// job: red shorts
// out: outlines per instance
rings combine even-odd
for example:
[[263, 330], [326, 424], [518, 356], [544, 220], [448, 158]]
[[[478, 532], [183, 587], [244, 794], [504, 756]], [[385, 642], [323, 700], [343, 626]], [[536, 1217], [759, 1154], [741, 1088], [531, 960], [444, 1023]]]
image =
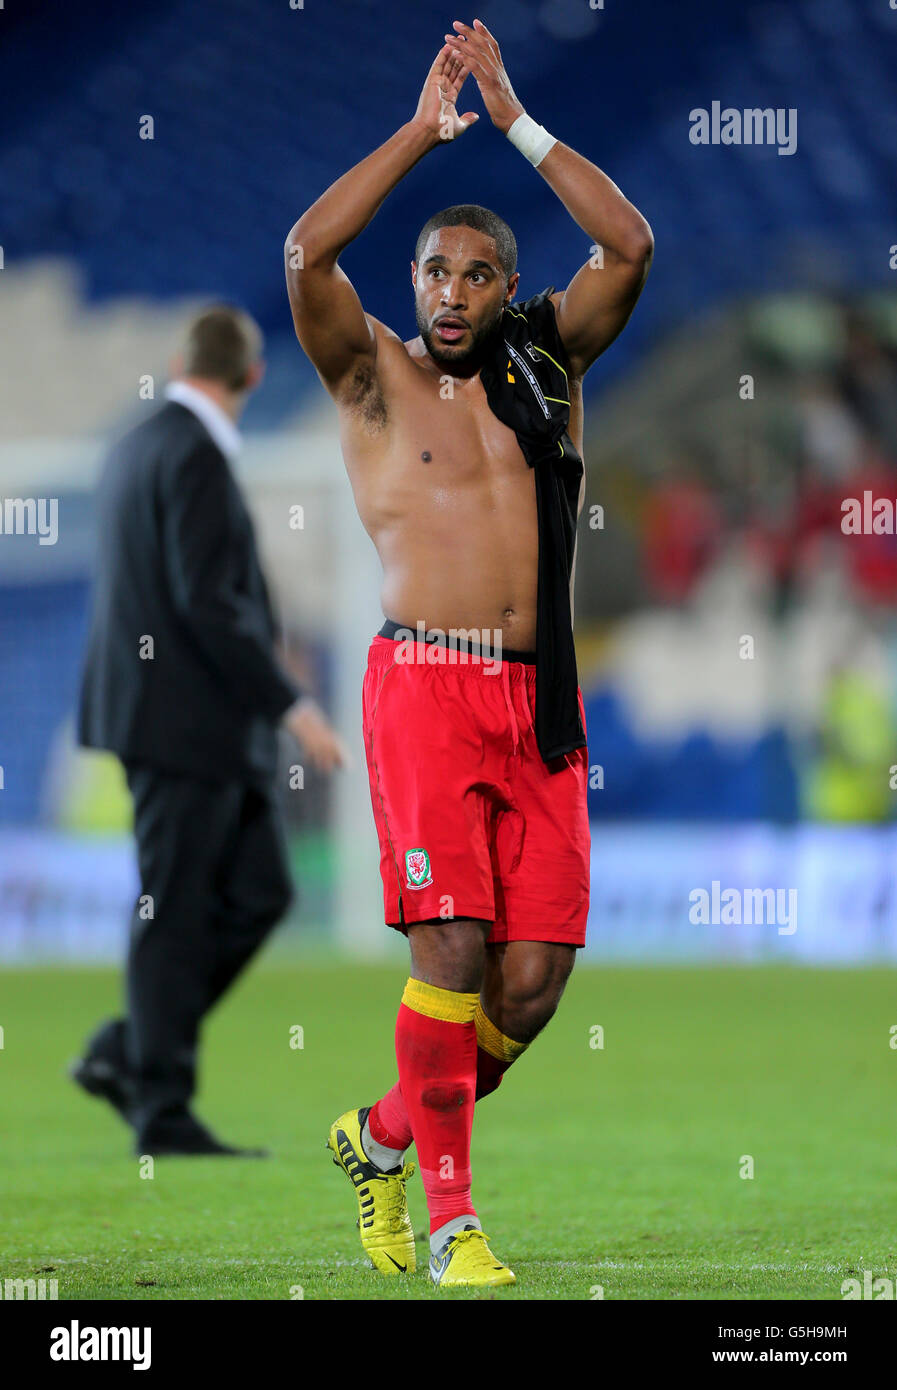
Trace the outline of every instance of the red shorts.
[[534, 727], [535, 667], [519, 662], [478, 662], [445, 649], [414, 644], [418, 661], [395, 661], [402, 642], [377, 635], [371, 644], [363, 689], [363, 726], [373, 808], [379, 838], [386, 924], [400, 929], [428, 919], [475, 918], [494, 922], [488, 941], [535, 940], [584, 945], [589, 896], [590, 830], [586, 803], [588, 756], [585, 747], [556, 760], [551, 773], [538, 752]]

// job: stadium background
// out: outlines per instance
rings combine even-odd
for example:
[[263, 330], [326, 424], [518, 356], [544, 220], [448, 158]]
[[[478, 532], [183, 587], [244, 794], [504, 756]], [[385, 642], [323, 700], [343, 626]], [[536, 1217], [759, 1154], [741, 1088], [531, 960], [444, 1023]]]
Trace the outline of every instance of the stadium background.
[[[291, 223], [328, 183], [406, 120], [453, 12], [436, 3], [158, 0], [152, 7], [7, 3], [0, 11], [0, 421], [0, 499], [58, 498], [58, 541], [0, 533], [0, 1279], [52, 1276], [62, 1297], [168, 1299], [425, 1298], [426, 1278], [378, 1282], [362, 1261], [348, 1201], [321, 1147], [334, 1114], [374, 1099], [393, 1078], [392, 1022], [406, 969], [404, 945], [382, 927], [374, 838], [360, 742], [360, 680], [367, 642], [379, 623], [377, 560], [354, 515], [331, 407], [292, 337], [281, 253]], [[631, 323], [586, 379], [587, 514], [580, 527], [576, 601], [578, 650], [590, 732], [593, 898], [589, 946], [552, 1024], [475, 1116], [475, 1195], [497, 1250], [512, 1258], [523, 1298], [834, 1299], [848, 1276], [897, 1278], [893, 1136], [895, 897], [895, 537], [842, 535], [840, 500], [870, 490], [897, 498], [897, 320], [891, 263], [897, 241], [895, 11], [885, 0], [790, 0], [745, 7], [576, 0], [487, 0], [479, 16], [498, 34], [514, 87], [533, 116], [605, 169], [653, 225], [656, 261]], [[317, 688], [356, 755], [352, 773], [289, 793], [284, 747], [283, 785], [300, 894], [296, 913], [204, 1028], [199, 1114], [232, 1142], [271, 1144], [269, 1164], [163, 1160], [149, 1182], [117, 1117], [74, 1090], [64, 1068], [98, 1020], [116, 1009], [134, 869], [126, 803], [114, 762], [75, 750], [71, 732], [93, 556], [93, 485], [108, 441], [155, 407], [181, 323], [197, 304], [235, 298], [261, 319], [268, 342], [268, 378], [248, 409], [241, 472], [284, 624], [289, 661]], [[417, 166], [342, 260], [368, 308], [406, 337], [415, 331], [408, 263], [428, 213], [455, 201], [481, 201], [506, 217], [519, 237], [522, 296], [565, 281], [592, 250], [543, 182], [482, 118], [474, 131]], [[797, 150], [689, 143], [689, 112], [717, 101], [734, 108], [798, 109]], [[716, 881], [725, 889], [797, 889], [797, 926], [692, 924], [688, 896]], [[424, 1254], [423, 1196], [415, 1179], [408, 1196]]]
[[[841, 534], [841, 500], [866, 490], [897, 498], [897, 315], [890, 247], [895, 238], [895, 14], [885, 3], [653, 6], [596, 8], [569, 0], [489, 0], [481, 16], [500, 38], [515, 88], [536, 118], [606, 169], [653, 225], [658, 250], [647, 288], [630, 325], [586, 378], [587, 511], [580, 528], [576, 598], [577, 638], [593, 765], [594, 896], [589, 951], [596, 956], [779, 956], [856, 961], [897, 955], [893, 762], [897, 762], [897, 539]], [[3, 266], [0, 276], [0, 496], [58, 498], [58, 542], [0, 535], [0, 959], [117, 959], [134, 875], [125, 795], [114, 761], [75, 750], [71, 733], [91, 572], [94, 480], [108, 441], [156, 406], [180, 324], [195, 305], [223, 296], [246, 305], [267, 332], [268, 378], [249, 407], [240, 473], [256, 517], [292, 663], [318, 690], [354, 748], [356, 769], [328, 786], [310, 772], [302, 791], [287, 792], [288, 747], [283, 778], [301, 898], [277, 948], [335, 944], [370, 955], [396, 948], [381, 925], [374, 844], [360, 739], [360, 676], [367, 640], [379, 622], [376, 558], [355, 517], [338, 449], [335, 414], [292, 335], [283, 281], [281, 244], [293, 220], [331, 181], [407, 118], [446, 22], [441, 5], [404, 6], [393, 25], [373, 3], [200, 6], [169, 0], [147, 11], [92, 4], [5, 10], [0, 72], [6, 115], [0, 166]], [[455, 200], [489, 204], [517, 231], [522, 296], [566, 281], [590, 249], [549, 189], [484, 121], [466, 140], [417, 166], [342, 260], [369, 310], [409, 337], [414, 332], [409, 262], [417, 230], [430, 212]], [[692, 925], [688, 892], [716, 879], [725, 887], [798, 887], [799, 931]], [[734, 107], [798, 108], [798, 149], [690, 144], [688, 113], [717, 99]]]

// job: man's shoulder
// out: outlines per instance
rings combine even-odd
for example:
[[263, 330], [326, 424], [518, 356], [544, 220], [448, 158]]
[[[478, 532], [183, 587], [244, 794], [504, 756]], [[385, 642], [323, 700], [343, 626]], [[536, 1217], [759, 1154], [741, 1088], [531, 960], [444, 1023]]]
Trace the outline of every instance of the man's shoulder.
[[511, 317], [526, 318], [532, 325], [554, 324], [556, 309], [564, 297], [564, 291], [556, 291], [554, 284], [520, 301], [512, 301], [506, 311]]
[[569, 356], [561, 335], [557, 317], [557, 312], [564, 298], [565, 290], [556, 290], [554, 285], [548, 285], [545, 289], [523, 301], [508, 305], [506, 322], [512, 334], [516, 331], [520, 343], [529, 336], [542, 353], [550, 358], [569, 381], [575, 379]]
[[402, 345], [402, 341], [398, 334], [393, 331], [389, 326], [369, 313], [365, 313], [365, 317], [379, 343], [384, 342]]
[[103, 473], [103, 481], [117, 489], [124, 487], [139, 487], [154, 480], [172, 478], [193, 461], [227, 472], [225, 457], [201, 422], [186, 408], [175, 402], [166, 402], [145, 419], [137, 423], [112, 444]]
[[120, 437], [114, 447], [115, 452], [126, 455], [150, 454], [156, 451], [160, 444], [181, 445], [185, 448], [208, 441], [217, 449], [204, 425], [190, 410], [176, 402], [166, 401], [151, 412], [145, 419], [138, 421]]
[[387, 324], [367, 313], [366, 317], [376, 340], [377, 350], [375, 365], [377, 369], [385, 367], [387, 376], [391, 366], [397, 365], [401, 368], [407, 362], [412, 361], [412, 355], [409, 349], [412, 343], [417, 341], [416, 337], [406, 342]]

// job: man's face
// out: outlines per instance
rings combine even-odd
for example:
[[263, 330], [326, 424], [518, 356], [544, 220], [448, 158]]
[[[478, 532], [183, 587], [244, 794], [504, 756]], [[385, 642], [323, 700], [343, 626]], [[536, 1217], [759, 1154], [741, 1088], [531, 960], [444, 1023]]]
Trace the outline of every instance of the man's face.
[[436, 362], [458, 373], [479, 366], [499, 323], [503, 306], [512, 298], [519, 278], [516, 272], [507, 280], [500, 266], [494, 239], [466, 226], [440, 228], [431, 234], [423, 251], [420, 264], [412, 263], [417, 327], [427, 351]]

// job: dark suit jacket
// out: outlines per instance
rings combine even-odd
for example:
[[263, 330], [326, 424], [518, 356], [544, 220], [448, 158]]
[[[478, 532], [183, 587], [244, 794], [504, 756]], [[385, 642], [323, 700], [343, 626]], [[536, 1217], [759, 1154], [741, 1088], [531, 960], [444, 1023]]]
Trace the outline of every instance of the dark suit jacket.
[[258, 559], [251, 521], [230, 468], [203, 424], [185, 407], [171, 401], [117, 444], [106, 464], [98, 490], [98, 550], [92, 615], [81, 693], [78, 730], [82, 745], [112, 750], [122, 758], [204, 778], [255, 780], [271, 776], [276, 766], [276, 723], [300, 692], [273, 654], [274, 620]]

